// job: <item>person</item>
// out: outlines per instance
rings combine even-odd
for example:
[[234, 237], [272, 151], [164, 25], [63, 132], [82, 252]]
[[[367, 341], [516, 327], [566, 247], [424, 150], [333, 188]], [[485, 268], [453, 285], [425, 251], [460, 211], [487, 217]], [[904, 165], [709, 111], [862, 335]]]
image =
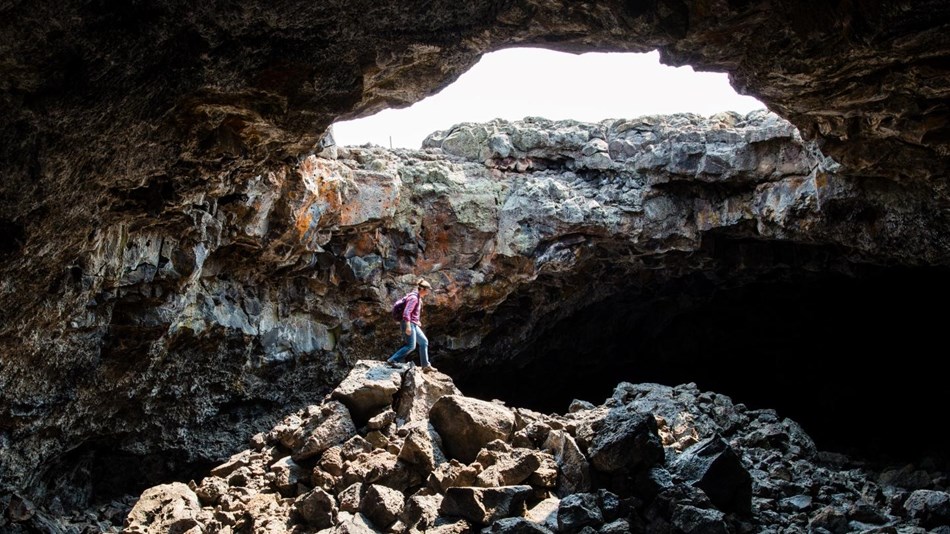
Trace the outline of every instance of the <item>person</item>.
[[386, 361], [394, 366], [399, 366], [399, 361], [418, 346], [421, 364], [423, 371], [430, 371], [434, 369], [429, 362], [428, 349], [428, 340], [421, 326], [422, 301], [432, 287], [425, 279], [419, 279], [414, 290], [407, 295], [400, 326], [405, 337], [405, 344]]

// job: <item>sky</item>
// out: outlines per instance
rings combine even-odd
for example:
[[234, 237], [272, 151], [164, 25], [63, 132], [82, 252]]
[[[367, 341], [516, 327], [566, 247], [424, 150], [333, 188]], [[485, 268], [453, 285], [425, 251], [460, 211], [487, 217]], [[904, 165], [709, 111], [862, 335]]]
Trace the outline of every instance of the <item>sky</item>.
[[334, 136], [337, 146], [371, 144], [387, 147], [420, 148], [424, 138], [434, 131], [447, 129], [460, 122], [485, 122], [498, 118], [514, 121], [530, 116], [555, 120], [570, 119], [589, 122], [646, 115], [691, 112], [708, 116], [723, 111], [735, 111], [743, 114], [766, 106], [754, 98], [737, 94], [723, 73], [696, 72], [690, 67], [672, 67], [660, 64], [658, 53], [589, 53], [576, 55], [535, 48], [515, 48], [489, 53], [455, 82], [438, 93], [404, 109], [388, 109], [369, 117], [334, 124]]

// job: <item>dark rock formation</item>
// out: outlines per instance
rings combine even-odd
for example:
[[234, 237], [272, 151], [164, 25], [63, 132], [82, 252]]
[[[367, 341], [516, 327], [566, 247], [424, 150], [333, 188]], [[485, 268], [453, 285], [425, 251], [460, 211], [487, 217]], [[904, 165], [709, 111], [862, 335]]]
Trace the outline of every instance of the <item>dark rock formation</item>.
[[[948, 8], [944, 2], [664, 2], [585, 5], [567, 2], [368, 3], [364, 2], [233, 4], [67, 2], [22, 2], [0, 6], [0, 389], [0, 492], [17, 501], [73, 509], [135, 484], [152, 484], [220, 462], [254, 433], [274, 426], [285, 409], [312, 405], [343, 378], [355, 360], [384, 356], [397, 342], [384, 311], [408, 281], [423, 273], [441, 288], [427, 310], [437, 357], [459, 377], [482, 368], [496, 373], [539, 361], [552, 331], [578, 340], [579, 310], [632, 319], [640, 329], [657, 332], [717, 293], [784, 278], [795, 286], [807, 273], [866, 274], [866, 266], [947, 266]], [[340, 150], [338, 160], [323, 131], [333, 121], [412, 102], [448, 84], [487, 50], [530, 43], [563, 50], [659, 51], [666, 62], [729, 72], [734, 86], [761, 99], [805, 134], [771, 115], [651, 118], [593, 125], [529, 123], [461, 126], [431, 138], [428, 151]], [[929, 362], [911, 362], [899, 381], [933, 380]], [[405, 473], [382, 470], [373, 476], [398, 479]], [[840, 350], [819, 358], [840, 362]], [[283, 506], [263, 499], [255, 507]]]

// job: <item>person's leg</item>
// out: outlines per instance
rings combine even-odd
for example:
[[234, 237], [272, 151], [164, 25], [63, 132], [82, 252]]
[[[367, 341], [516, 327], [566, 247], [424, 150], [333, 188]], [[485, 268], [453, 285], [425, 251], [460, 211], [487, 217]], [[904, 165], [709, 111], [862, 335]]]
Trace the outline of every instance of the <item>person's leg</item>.
[[422, 329], [417, 325], [413, 325], [413, 329], [415, 336], [418, 341], [421, 365], [423, 367], [428, 367], [430, 364], [428, 354], [428, 341]]
[[[406, 339], [405, 345], [395, 352], [386, 362], [394, 363], [398, 362], [407, 354], [416, 348], [416, 331], [413, 327], [409, 336], [404, 335], [405, 341]], [[402, 332], [404, 332], [404, 323], [401, 323]]]

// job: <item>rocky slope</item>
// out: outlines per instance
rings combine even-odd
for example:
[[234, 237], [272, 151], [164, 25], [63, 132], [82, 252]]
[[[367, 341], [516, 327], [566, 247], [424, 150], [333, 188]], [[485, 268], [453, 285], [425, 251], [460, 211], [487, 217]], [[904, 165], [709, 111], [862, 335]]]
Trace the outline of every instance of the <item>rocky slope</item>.
[[[195, 482], [164, 484], [145, 490], [125, 519], [123, 531], [131, 534], [204, 533], [506, 532], [511, 533], [580, 532], [730, 533], [855, 532], [950, 533], [950, 496], [947, 475], [912, 467], [881, 472], [843, 456], [820, 452], [798, 424], [769, 410], [752, 410], [722, 395], [698, 390], [695, 385], [620, 384], [601, 406], [575, 400], [567, 414], [546, 414], [463, 396], [447, 375], [414, 367], [398, 369], [377, 361], [358, 361], [346, 379], [321, 402], [286, 416], [278, 425], [251, 438], [251, 448], [238, 453]], [[11, 532], [23, 532], [29, 525], [70, 528], [39, 513], [8, 526]], [[95, 525], [105, 532], [116, 531], [119, 515]]]
[[[741, 285], [778, 271], [846, 270], [870, 263], [907, 262], [947, 264], [946, 225], [939, 196], [924, 200], [908, 189], [837, 174], [839, 166], [800, 138], [795, 127], [773, 115], [757, 112], [745, 117], [726, 113], [708, 119], [687, 115], [589, 123], [534, 121], [459, 126], [430, 136], [423, 151], [328, 147], [321, 157], [311, 156], [279, 171], [235, 181], [211, 198], [203, 193], [179, 197], [163, 206], [163, 220], [117, 218], [90, 234], [53, 288], [63, 307], [81, 301], [83, 310], [66, 325], [48, 325], [15, 352], [33, 357], [3, 360], [3, 442], [3, 481], [7, 489], [35, 488], [35, 498], [50, 499], [58, 487], [85, 486], [85, 492], [68, 491], [77, 506], [97, 491], [87, 472], [106, 473], [104, 479], [158, 480], [213, 460], [206, 452], [233, 450], [251, 434], [272, 424], [278, 407], [310, 404], [342, 378], [353, 360], [387, 354], [398, 342], [386, 310], [416, 276], [425, 275], [438, 288], [426, 311], [429, 332], [442, 363], [458, 375], [514, 362], [561, 319], [621, 291], [654, 291], [698, 272], [724, 287]], [[777, 263], [769, 242], [790, 243], [794, 261]]]

